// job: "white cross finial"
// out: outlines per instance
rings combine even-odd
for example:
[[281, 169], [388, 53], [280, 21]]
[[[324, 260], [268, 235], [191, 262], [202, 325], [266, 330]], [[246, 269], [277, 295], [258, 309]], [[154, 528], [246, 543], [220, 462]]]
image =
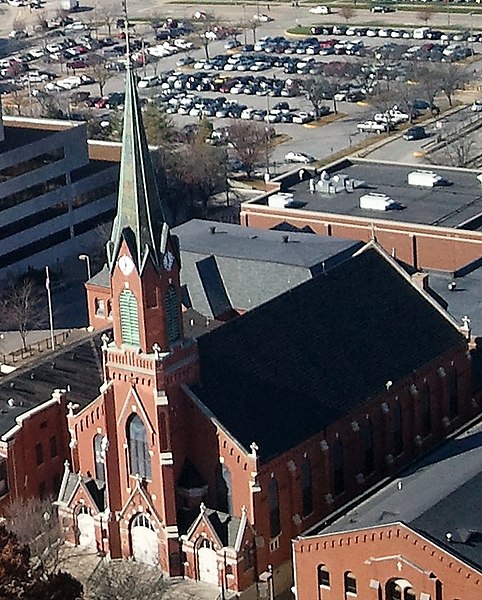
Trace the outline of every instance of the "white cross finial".
[[259, 449], [259, 448], [255, 442], [252, 442], [250, 445], [251, 452], [252, 456], [257, 457], [257, 453]]
[[462, 317], [463, 327], [468, 330], [469, 328], [470, 330], [470, 322], [471, 324], [470, 318], [466, 315]]
[[107, 350], [109, 341], [109, 336], [105, 333], [101, 335], [102, 346], [102, 350]]
[[155, 360], [159, 360], [160, 358], [161, 349], [160, 345], [156, 342], [152, 347], [152, 349], [154, 353]]

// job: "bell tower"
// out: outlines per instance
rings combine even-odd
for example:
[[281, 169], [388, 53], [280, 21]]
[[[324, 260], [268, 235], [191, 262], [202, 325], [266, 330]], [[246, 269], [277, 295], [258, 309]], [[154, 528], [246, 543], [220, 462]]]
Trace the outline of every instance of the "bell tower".
[[161, 201], [149, 152], [132, 65], [128, 59], [126, 81], [126, 90], [117, 214], [114, 221], [111, 237], [107, 244], [107, 261], [111, 279], [111, 294], [114, 340], [116, 346], [137, 348], [144, 353], [151, 353], [154, 345], [159, 345], [162, 351], [168, 351], [183, 335], [181, 314], [179, 273], [180, 261], [177, 239], [170, 234], [168, 212]]

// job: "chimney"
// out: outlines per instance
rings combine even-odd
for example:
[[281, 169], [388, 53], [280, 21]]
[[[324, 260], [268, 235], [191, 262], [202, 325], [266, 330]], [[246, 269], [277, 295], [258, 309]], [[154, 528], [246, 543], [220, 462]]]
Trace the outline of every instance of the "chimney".
[[428, 291], [429, 287], [429, 275], [426, 273], [420, 272], [416, 272], [418, 273], [414, 273], [411, 277], [412, 283], [421, 289], [425, 291]]

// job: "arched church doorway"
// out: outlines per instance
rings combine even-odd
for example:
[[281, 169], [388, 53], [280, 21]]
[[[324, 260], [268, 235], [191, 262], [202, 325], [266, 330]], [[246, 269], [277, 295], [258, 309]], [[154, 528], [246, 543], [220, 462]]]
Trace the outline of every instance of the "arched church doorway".
[[136, 561], [146, 564], [154, 566], [158, 565], [158, 538], [153, 525], [149, 516], [143, 513], [139, 513], [132, 519], [130, 527], [130, 535], [131, 539], [132, 555]]
[[88, 507], [81, 505], [77, 510], [77, 526], [79, 535], [78, 540], [78, 545], [89, 548], [96, 549], [95, 523], [91, 511]]
[[207, 539], [203, 539], [198, 547], [197, 553], [198, 567], [198, 580], [217, 585], [219, 585], [219, 581], [217, 563], [217, 555], [211, 542]]

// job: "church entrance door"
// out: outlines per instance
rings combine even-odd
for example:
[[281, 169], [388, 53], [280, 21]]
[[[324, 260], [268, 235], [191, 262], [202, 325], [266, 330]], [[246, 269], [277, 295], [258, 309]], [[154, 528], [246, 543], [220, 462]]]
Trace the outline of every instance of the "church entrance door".
[[151, 521], [147, 515], [141, 513], [136, 516], [132, 522], [131, 529], [132, 554], [135, 560], [142, 563], [154, 566], [158, 565], [158, 538]]
[[202, 543], [198, 550], [199, 580], [216, 585], [219, 585], [216, 551], [212, 548], [212, 544], [206, 538]]

